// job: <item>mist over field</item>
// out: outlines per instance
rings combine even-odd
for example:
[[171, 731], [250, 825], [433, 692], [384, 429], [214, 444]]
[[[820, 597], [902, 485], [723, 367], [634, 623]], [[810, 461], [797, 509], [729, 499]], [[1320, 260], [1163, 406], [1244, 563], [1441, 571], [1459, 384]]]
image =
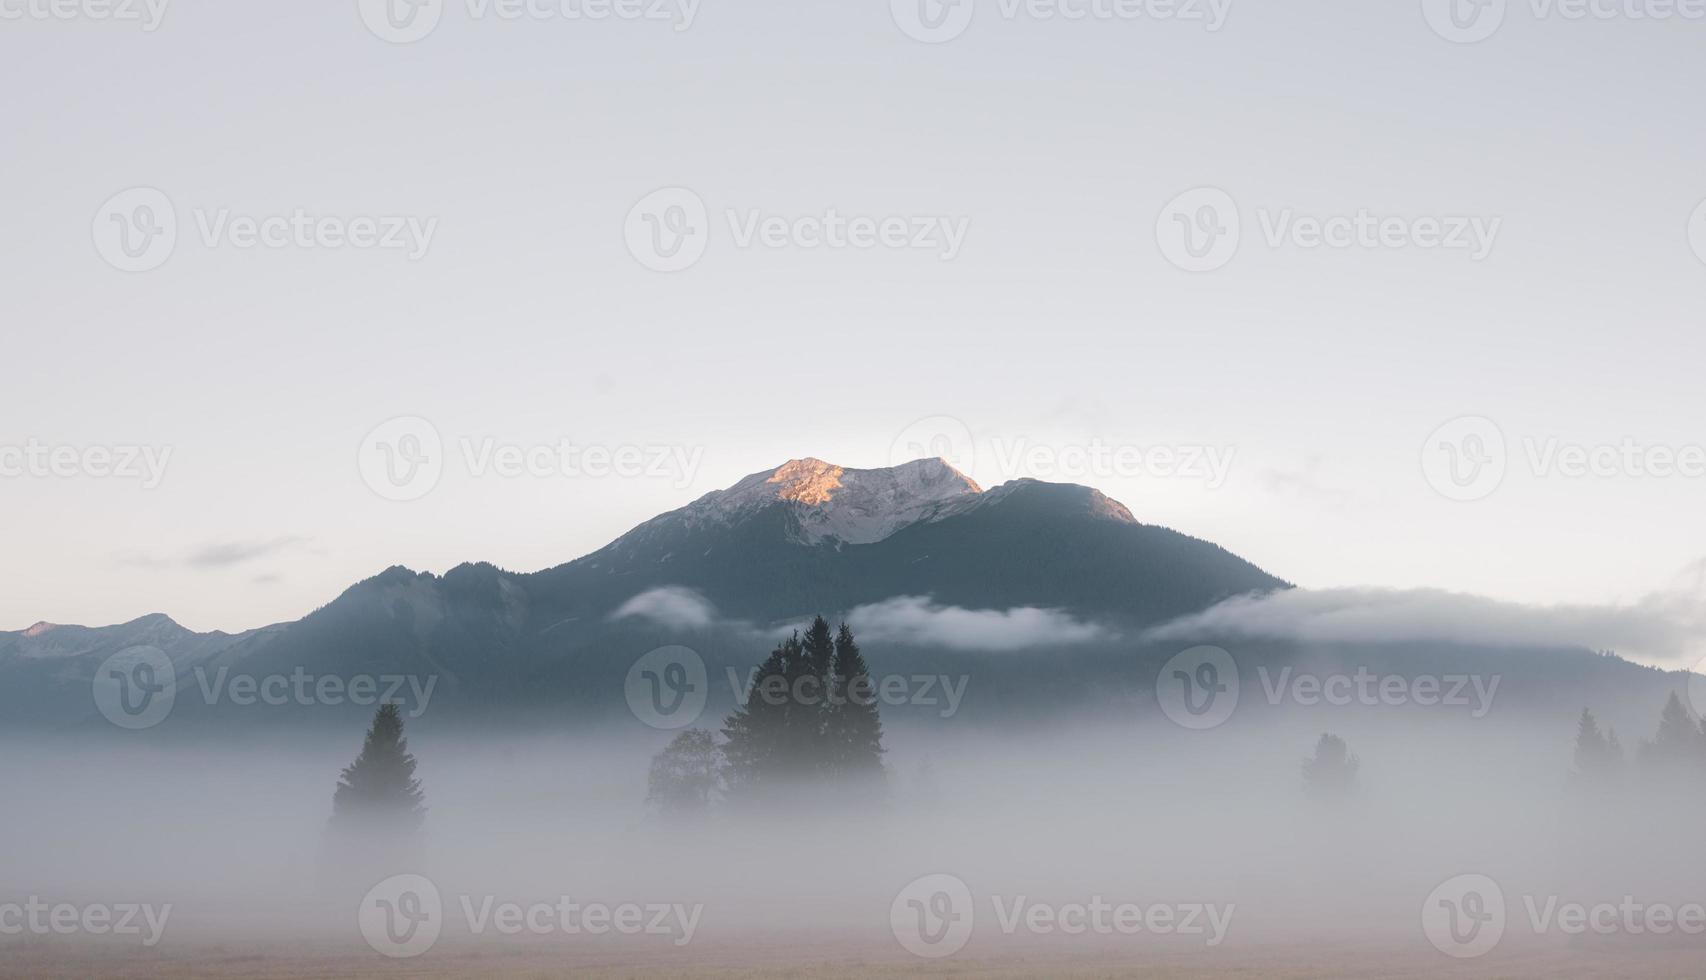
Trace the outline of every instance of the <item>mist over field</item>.
[[[1486, 967], [1527, 970], [1552, 950], [1699, 956], [1706, 919], [1698, 887], [1706, 853], [1689, 815], [1701, 800], [1698, 771], [1631, 767], [1614, 793], [1583, 781], [1570, 724], [1526, 711], [1372, 704], [1276, 708], [1196, 731], [1154, 711], [1123, 720], [1011, 726], [901, 720], [887, 729], [886, 779], [864, 799], [810, 791], [667, 818], [646, 805], [648, 759], [671, 735], [565, 727], [491, 736], [433, 724], [430, 712], [408, 730], [429, 812], [418, 838], [382, 832], [351, 847], [327, 833], [332, 783], [361, 740], [359, 721], [210, 740], [89, 735], [26, 742], [0, 764], [5, 785], [28, 786], [28, 804], [11, 807], [1, 854], [9, 895], [77, 905], [140, 903], [166, 915], [163, 929], [134, 936], [80, 936], [63, 963], [96, 963], [119, 947], [140, 973], [210, 949], [251, 949], [260, 973], [287, 971], [292, 948], [373, 969], [385, 962], [363, 903], [400, 876], [429, 882], [439, 913], [431, 946], [401, 962], [422, 970], [466, 968], [470, 956], [527, 964], [534, 956], [640, 956], [633, 962], [684, 963], [683, 952], [759, 967], [777, 945], [809, 944], [838, 962], [929, 965], [940, 942], [978, 963], [1011, 955], [1107, 958], [1210, 970], [1292, 959], [1301, 948], [1379, 950], [1439, 968], [1429, 931], [1444, 913], [1435, 890], [1467, 875], [1487, 876], [1501, 893], [1500, 945]], [[1325, 730], [1344, 736], [1359, 762], [1352, 787], [1325, 793], [1307, 783], [1302, 765]], [[3, 942], [16, 975], [43, 968], [47, 937]]]

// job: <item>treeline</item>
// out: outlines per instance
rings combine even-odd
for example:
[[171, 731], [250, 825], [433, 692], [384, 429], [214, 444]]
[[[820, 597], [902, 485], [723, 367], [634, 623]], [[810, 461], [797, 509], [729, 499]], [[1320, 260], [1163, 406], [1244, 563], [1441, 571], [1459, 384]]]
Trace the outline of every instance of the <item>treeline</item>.
[[1654, 737], [1640, 742], [1632, 754], [1626, 751], [1614, 728], [1602, 728], [1590, 709], [1584, 708], [1578, 722], [1570, 780], [1575, 789], [1588, 793], [1632, 789], [1687, 791], [1706, 790], [1706, 771], [1706, 724], [1689, 709], [1675, 692], [1671, 693], [1661, 712]]

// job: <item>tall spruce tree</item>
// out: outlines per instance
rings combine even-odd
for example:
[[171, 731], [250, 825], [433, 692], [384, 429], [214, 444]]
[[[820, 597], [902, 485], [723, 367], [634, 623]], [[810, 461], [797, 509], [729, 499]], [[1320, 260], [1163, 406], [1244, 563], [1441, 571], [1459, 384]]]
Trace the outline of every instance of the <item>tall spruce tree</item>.
[[826, 725], [826, 762], [831, 775], [842, 778], [875, 776], [883, 771], [882, 729], [875, 688], [869, 676], [869, 670], [849, 626], [842, 622], [834, 642], [834, 651]]
[[334, 796], [332, 826], [338, 830], [386, 833], [413, 833], [419, 829], [425, 817], [424, 794], [415, 773], [417, 764], [407, 747], [401, 715], [396, 704], [385, 704], [378, 709], [357, 760], [342, 771]]
[[816, 675], [827, 679], [830, 673], [835, 649], [835, 643], [829, 624], [820, 614], [814, 620], [803, 638], [803, 649], [810, 671]]
[[1702, 732], [1699, 722], [1673, 690], [1662, 710], [1658, 729], [1653, 740], [1642, 743], [1640, 750], [1641, 763], [1650, 769], [1669, 771], [1706, 767], [1706, 736]]
[[1584, 708], [1578, 723], [1578, 730], [1573, 757], [1574, 765], [1573, 775], [1577, 784], [1586, 787], [1601, 788], [1615, 781], [1623, 764], [1623, 752], [1614, 732], [1609, 730], [1602, 734], [1597, 721], [1589, 709]]

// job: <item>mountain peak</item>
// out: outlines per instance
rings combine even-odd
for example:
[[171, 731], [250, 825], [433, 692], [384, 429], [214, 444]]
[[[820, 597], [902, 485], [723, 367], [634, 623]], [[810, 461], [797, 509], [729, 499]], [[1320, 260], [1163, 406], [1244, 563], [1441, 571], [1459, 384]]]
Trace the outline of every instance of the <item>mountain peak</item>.
[[934, 516], [944, 505], [983, 493], [980, 486], [941, 459], [921, 459], [891, 467], [868, 469], [849, 468], [811, 457], [790, 460], [772, 470], [752, 474], [726, 490], [710, 493], [687, 508], [687, 518], [694, 523], [727, 523], [747, 513], [779, 504], [792, 505], [803, 542], [815, 544], [832, 538], [847, 544], [867, 544], [882, 540], [903, 527]]

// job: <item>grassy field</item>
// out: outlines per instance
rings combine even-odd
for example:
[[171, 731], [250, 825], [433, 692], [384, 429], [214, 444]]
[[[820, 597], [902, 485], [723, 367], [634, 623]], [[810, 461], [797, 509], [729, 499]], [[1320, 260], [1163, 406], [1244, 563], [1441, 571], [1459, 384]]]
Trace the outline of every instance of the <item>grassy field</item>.
[[1309, 978], [1418, 978], [1442, 976], [1510, 980], [1525, 978], [1699, 978], [1706, 960], [1706, 949], [1630, 947], [1588, 949], [1564, 946], [1498, 951], [1476, 960], [1456, 961], [1429, 950], [1332, 949], [1277, 946], [1168, 953], [1116, 949], [1018, 948], [980, 956], [964, 954], [940, 962], [914, 958], [898, 950], [873, 950], [844, 943], [765, 942], [672, 949], [620, 947], [553, 942], [444, 946], [416, 959], [390, 961], [362, 947], [274, 942], [249, 945], [211, 943], [148, 951], [108, 945], [31, 941], [0, 944], [0, 978], [230, 978], [292, 980], [353, 977], [604, 978], [839, 978], [843, 977], [1148, 978], [1302, 980]]

